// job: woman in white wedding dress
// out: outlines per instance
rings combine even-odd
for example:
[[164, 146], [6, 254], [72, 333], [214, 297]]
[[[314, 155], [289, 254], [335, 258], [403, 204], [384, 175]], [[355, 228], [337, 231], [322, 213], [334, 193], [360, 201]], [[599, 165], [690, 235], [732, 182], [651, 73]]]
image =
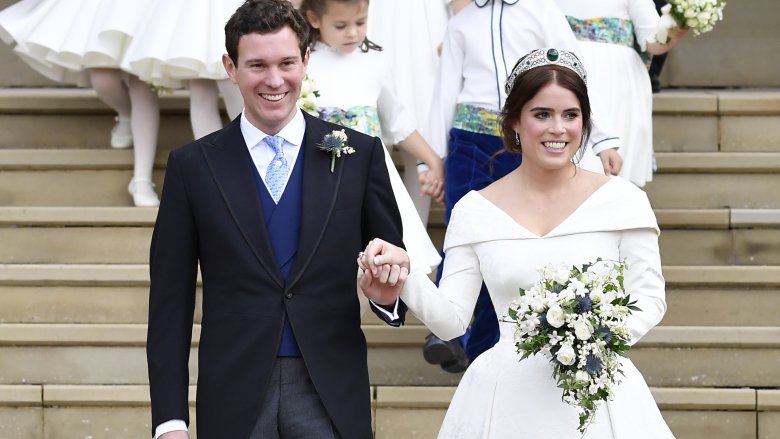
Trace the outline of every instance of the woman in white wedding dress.
[[[359, 285], [366, 292], [384, 282], [401, 282], [400, 296], [412, 312], [440, 338], [449, 339], [462, 335], [467, 327], [483, 280], [487, 285], [500, 323], [500, 341], [470, 364], [457, 389], [439, 433], [439, 439], [578, 438], [578, 408], [564, 403], [553, 376], [549, 358], [535, 355], [521, 361], [514, 344], [514, 325], [501, 321], [520, 288], [529, 289], [538, 279], [537, 268], [547, 264], [571, 266], [602, 259], [628, 261], [624, 287], [641, 309], [628, 319], [632, 345], [661, 320], [666, 308], [658, 244], [658, 226], [646, 195], [626, 180], [578, 169], [571, 161], [587, 138], [592, 124], [584, 70], [575, 55], [562, 50], [538, 49], [519, 61], [506, 83], [508, 98], [501, 114], [505, 153], [522, 153], [522, 165], [485, 189], [468, 193], [454, 207], [444, 244], [447, 255], [439, 288], [414, 269], [405, 277], [409, 259], [402, 250], [379, 240], [372, 241], [357, 261], [364, 272]], [[614, 388], [614, 400], [601, 404], [584, 437], [591, 439], [661, 439], [674, 437], [664, 421], [643, 378], [629, 359], [623, 359], [624, 381]]]

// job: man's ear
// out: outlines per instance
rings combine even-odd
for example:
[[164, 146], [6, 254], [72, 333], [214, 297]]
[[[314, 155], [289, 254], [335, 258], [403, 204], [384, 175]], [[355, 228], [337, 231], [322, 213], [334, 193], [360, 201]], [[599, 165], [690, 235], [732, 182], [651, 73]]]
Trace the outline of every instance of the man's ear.
[[236, 73], [236, 67], [232, 60], [228, 54], [223, 54], [222, 59], [223, 65], [232, 83], [237, 84], [237, 81], [235, 77]]

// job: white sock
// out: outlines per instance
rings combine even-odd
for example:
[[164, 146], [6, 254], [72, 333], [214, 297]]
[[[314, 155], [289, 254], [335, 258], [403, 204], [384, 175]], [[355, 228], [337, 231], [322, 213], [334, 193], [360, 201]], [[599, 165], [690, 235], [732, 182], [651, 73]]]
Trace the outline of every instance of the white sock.
[[118, 113], [120, 117], [129, 118], [131, 115], [131, 103], [128, 88], [123, 80], [121, 71], [117, 69], [103, 68], [96, 68], [89, 71], [91, 83], [99, 98]]
[[217, 84], [223, 98], [228, 116], [232, 120], [236, 118], [243, 110], [244, 106], [244, 102], [238, 85], [234, 84], [228, 79], [217, 81]]
[[190, 117], [194, 138], [197, 139], [218, 130], [222, 128], [222, 122], [218, 106], [219, 92], [215, 81], [206, 79], [194, 79], [189, 82], [190, 96]]
[[429, 196], [421, 196], [416, 163], [418, 162], [415, 157], [402, 150], [400, 151], [404, 165], [403, 181], [405, 186], [424, 225], [427, 225], [429, 214], [431, 200]]
[[132, 129], [134, 141], [134, 178], [151, 180], [159, 128], [159, 106], [157, 93], [150, 89], [148, 85], [133, 75], [129, 77], [129, 93], [132, 105]]

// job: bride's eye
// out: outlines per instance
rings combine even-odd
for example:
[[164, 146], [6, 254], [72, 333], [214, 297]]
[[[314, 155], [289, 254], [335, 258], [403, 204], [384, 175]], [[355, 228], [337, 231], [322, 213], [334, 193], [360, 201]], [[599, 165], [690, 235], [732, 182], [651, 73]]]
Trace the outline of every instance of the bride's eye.
[[549, 118], [549, 112], [544, 111], [540, 111], [533, 114], [533, 116], [537, 119], [543, 120]]

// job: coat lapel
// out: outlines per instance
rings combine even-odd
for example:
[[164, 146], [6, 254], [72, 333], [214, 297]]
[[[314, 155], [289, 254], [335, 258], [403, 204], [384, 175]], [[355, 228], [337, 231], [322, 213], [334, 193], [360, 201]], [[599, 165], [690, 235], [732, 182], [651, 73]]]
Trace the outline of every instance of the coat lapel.
[[207, 164], [232, 217], [252, 251], [269, 275], [281, 287], [285, 284], [277, 265], [271, 248], [251, 166], [251, 160], [240, 127], [240, 117], [235, 119], [211, 141], [201, 141], [201, 147]]
[[319, 149], [317, 145], [330, 130], [331, 126], [303, 112], [306, 120], [306, 131], [302, 147], [304, 160], [302, 196], [303, 201], [302, 210], [301, 228], [298, 253], [288, 280], [288, 288], [292, 287], [297, 281], [310, 263], [314, 253], [321, 240], [335, 205], [336, 197], [343, 173], [343, 160], [336, 159], [334, 173], [330, 173], [331, 155]]

